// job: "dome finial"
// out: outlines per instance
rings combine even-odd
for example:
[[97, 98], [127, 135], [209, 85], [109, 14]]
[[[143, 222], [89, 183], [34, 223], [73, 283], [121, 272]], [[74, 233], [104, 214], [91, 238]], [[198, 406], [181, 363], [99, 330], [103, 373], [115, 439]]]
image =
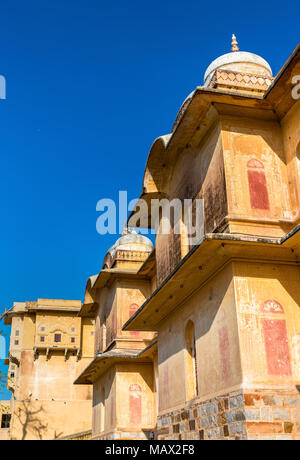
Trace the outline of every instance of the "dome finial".
[[238, 44], [235, 34], [233, 34], [232, 37], [232, 44], [231, 42], [232, 48], [232, 52], [238, 52], [239, 50]]
[[130, 227], [129, 229], [126, 225], [123, 230], [122, 236], [125, 236], [131, 233], [130, 231]]

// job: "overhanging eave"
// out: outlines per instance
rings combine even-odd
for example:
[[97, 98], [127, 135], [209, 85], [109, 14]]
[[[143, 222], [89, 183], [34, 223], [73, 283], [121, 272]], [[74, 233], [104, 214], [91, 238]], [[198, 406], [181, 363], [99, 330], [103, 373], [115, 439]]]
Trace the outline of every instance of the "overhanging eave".
[[211, 277], [227, 263], [236, 260], [271, 262], [299, 264], [297, 252], [292, 250], [292, 246], [299, 245], [299, 228], [286, 239], [276, 238], [260, 237], [232, 234], [207, 234], [189, 253], [177, 266], [174, 270], [128, 321], [123, 325], [123, 330], [130, 331], [134, 330], [143, 331], [157, 331], [159, 324], [190, 295], [197, 290]]
[[88, 385], [92, 384], [104, 374], [111, 366], [122, 363], [151, 363], [152, 361], [150, 357], [146, 354], [144, 357], [140, 350], [125, 350], [117, 349], [110, 351], [98, 354], [90, 364], [74, 382], [75, 385]]

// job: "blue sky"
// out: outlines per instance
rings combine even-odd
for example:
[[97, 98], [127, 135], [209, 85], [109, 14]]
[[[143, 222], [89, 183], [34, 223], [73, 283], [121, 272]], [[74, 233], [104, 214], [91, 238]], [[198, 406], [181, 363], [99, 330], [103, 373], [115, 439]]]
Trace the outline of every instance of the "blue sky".
[[[231, 33], [237, 34], [241, 50], [259, 54], [268, 60], [275, 75], [299, 42], [299, 2], [291, 1], [276, 10], [273, 2], [215, 2], [155, 0], [151, 2], [133, 1], [70, 0], [32, 1], [1, 1], [0, 54], [0, 72], [7, 80], [7, 99], [0, 102], [0, 186], [1, 216], [0, 237], [1, 273], [0, 310], [11, 306], [14, 301], [34, 300], [38, 298], [59, 298], [82, 299], [86, 280], [90, 275], [98, 272], [107, 248], [115, 242], [115, 236], [99, 236], [96, 232], [96, 202], [102, 198], [117, 199], [119, 190], [127, 190], [129, 199], [139, 197], [146, 158], [153, 139], [169, 132], [182, 102], [195, 87], [202, 84], [205, 69], [215, 57], [230, 51]], [[10, 398], [8, 392], [1, 397]]]

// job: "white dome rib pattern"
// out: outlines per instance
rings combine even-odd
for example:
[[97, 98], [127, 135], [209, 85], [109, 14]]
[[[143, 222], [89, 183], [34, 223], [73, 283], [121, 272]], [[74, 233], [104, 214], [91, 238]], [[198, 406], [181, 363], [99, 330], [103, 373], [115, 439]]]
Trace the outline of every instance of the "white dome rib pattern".
[[225, 66], [225, 67], [231, 64], [239, 64], [239, 63], [243, 64], [247, 63], [256, 65], [265, 69], [266, 73], [272, 77], [272, 70], [270, 66], [266, 60], [259, 56], [255, 54], [247, 52], [242, 52], [238, 51], [240, 52], [229, 53], [221, 56], [213, 61], [207, 69], [205, 73], [204, 80], [204, 85], [207, 87], [215, 71]]

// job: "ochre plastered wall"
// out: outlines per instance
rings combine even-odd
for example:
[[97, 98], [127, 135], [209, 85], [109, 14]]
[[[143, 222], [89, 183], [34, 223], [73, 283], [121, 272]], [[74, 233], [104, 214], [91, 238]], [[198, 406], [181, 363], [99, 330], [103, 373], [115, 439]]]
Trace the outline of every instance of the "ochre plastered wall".
[[74, 356], [69, 356], [66, 362], [62, 353], [53, 351], [50, 358], [47, 360], [45, 355], [40, 355], [38, 359], [34, 360], [33, 352], [29, 350], [23, 350], [21, 357], [21, 362], [19, 378], [19, 383], [20, 387], [16, 392], [18, 399], [27, 399], [31, 395], [31, 399], [46, 400], [74, 400], [78, 399], [83, 400], [91, 398], [91, 390], [89, 386], [85, 387], [77, 386], [72, 385], [77, 375], [77, 358]]
[[[11, 333], [10, 340], [10, 351], [16, 354], [19, 354], [22, 348], [22, 344], [24, 339], [24, 318], [19, 316], [17, 316], [12, 319]], [[18, 341], [18, 344], [16, 344], [16, 341]], [[17, 336], [17, 332], [18, 330], [18, 334]]]
[[[159, 313], [170, 298], [169, 308], [160, 323], [152, 321], [153, 328], [158, 329], [158, 370], [154, 359], [154, 378], [158, 380], [158, 404], [157, 436], [161, 439], [289, 439], [299, 439], [300, 431], [299, 359], [300, 355], [299, 310], [299, 268], [294, 259], [273, 263], [262, 256], [268, 245], [274, 245], [274, 252], [269, 254], [271, 260], [284, 253], [284, 242], [279, 238], [287, 235], [300, 221], [299, 206], [300, 189], [299, 176], [300, 148], [300, 102], [282, 119], [293, 103], [290, 94], [290, 70], [299, 58], [299, 48], [263, 98], [234, 95], [198, 88], [181, 110], [171, 135], [160, 138], [153, 145], [148, 159], [144, 180], [143, 196], [150, 200], [151, 195], [169, 198], [204, 198], [205, 233], [217, 233], [217, 235], [207, 235], [203, 245], [195, 249], [191, 257], [198, 255], [201, 263], [188, 278], [192, 285], [188, 296], [175, 308], [173, 287], [175, 278], [183, 289], [188, 279], [184, 272], [186, 261], [178, 267], [186, 253], [183, 235], [174, 235], [173, 226], [169, 235], [158, 234], [156, 238], [157, 287], [161, 285], [131, 326], [145, 324], [151, 313]], [[223, 262], [219, 258], [219, 265], [201, 287], [197, 283], [198, 268], [205, 271], [208, 258], [214, 258], [214, 249], [208, 256], [205, 250], [207, 240], [219, 240], [220, 247], [226, 247], [225, 239], [234, 241], [233, 258]], [[194, 362], [196, 367], [197, 397], [191, 398], [194, 394], [189, 374]], [[257, 243], [257, 256], [260, 262], [253, 261], [253, 246], [248, 254], [242, 240]], [[189, 355], [186, 350], [186, 326], [193, 324], [188, 345]], [[196, 362], [193, 353], [193, 338], [195, 334]], [[174, 278], [166, 279], [177, 266]], [[295, 255], [298, 250], [293, 247], [291, 253]]]
[[149, 280], [139, 280], [121, 279], [115, 281], [109, 286], [103, 289], [97, 291], [96, 298], [99, 305], [98, 311], [96, 316], [95, 343], [95, 352], [96, 354], [99, 350], [103, 352], [114, 341], [118, 341], [118, 346], [122, 348], [144, 348], [143, 342], [153, 338], [153, 333], [127, 332], [122, 331], [122, 327], [129, 318], [145, 301], [152, 291]]
[[293, 215], [298, 223], [300, 219], [300, 101], [298, 101], [290, 111], [286, 115], [281, 122], [285, 153], [286, 157], [290, 190]]
[[228, 201], [228, 213], [233, 219], [230, 226], [230, 232], [274, 236], [281, 236], [287, 232], [291, 226], [291, 222], [284, 222], [292, 219], [289, 185], [288, 181], [285, 155], [283, 147], [282, 133], [279, 122], [251, 118], [222, 116], [222, 132], [226, 177], [226, 186]]
[[153, 339], [153, 333], [133, 331], [132, 332], [122, 331], [122, 327], [128, 320], [144, 303], [150, 294], [150, 283], [146, 280], [123, 280], [118, 283], [117, 295], [118, 303], [117, 334], [119, 338], [126, 340], [124, 347], [128, 347], [129, 340], [131, 343], [130, 347], [140, 348], [137, 341], [141, 341], [141, 345], [144, 349], [143, 341]]
[[185, 326], [189, 320], [193, 321], [195, 328], [199, 398], [206, 398], [221, 391], [225, 391], [242, 383], [242, 376], [238, 336], [238, 328], [236, 315], [234, 291], [232, 266], [229, 264], [195, 294], [186, 301], [182, 307], [178, 310], [160, 326], [158, 338], [159, 399], [159, 413], [175, 408], [184, 406], [187, 401], [187, 393], [185, 377], [186, 373], [185, 368]]
[[[156, 411], [155, 392], [153, 378], [153, 367], [151, 361], [147, 364], [140, 363], [132, 364], [128, 362], [119, 362], [99, 377], [93, 384], [93, 439], [134, 439], [147, 437], [143, 430], [153, 431], [156, 423]], [[143, 349], [154, 337], [153, 332], [122, 332], [122, 326], [129, 318], [145, 301], [151, 292], [151, 285], [149, 280], [124, 278], [114, 281], [96, 293], [97, 302], [100, 306], [96, 315], [95, 344], [95, 353], [99, 350], [104, 351], [110, 345], [115, 349], [124, 349], [125, 355], [127, 349], [139, 351]]]
[[298, 265], [291, 265], [263, 263], [234, 262], [235, 289], [237, 304], [244, 384], [255, 388], [259, 383], [262, 387], [289, 385], [295, 389], [300, 382], [300, 369], [299, 365], [300, 351], [300, 295], [299, 291], [300, 279], [300, 271]]
[[[52, 346], [54, 345], [80, 348], [81, 332], [81, 318], [77, 317], [76, 313], [72, 313], [60, 315], [60, 312], [53, 312], [45, 314], [41, 313], [36, 313], [36, 320], [35, 343], [36, 346]], [[54, 338], [55, 334], [61, 334], [61, 343], [55, 343]], [[41, 337], [44, 337], [44, 342], [41, 342]], [[74, 337], [75, 342], [70, 341]]]
[[93, 438], [97, 439], [101, 436], [105, 436], [105, 434], [112, 432], [116, 427], [116, 381], [115, 366], [112, 366], [108, 371], [101, 376], [93, 385]]
[[[8, 388], [13, 390], [12, 407], [11, 439], [52, 439], [91, 429], [92, 388], [88, 386], [77, 386], [73, 385], [76, 378], [88, 364], [93, 354], [93, 343], [94, 337], [90, 335], [94, 328], [94, 324], [89, 320], [78, 318], [76, 309], [67, 311], [72, 305], [72, 301], [60, 301], [40, 300], [36, 303], [24, 304], [17, 304], [12, 315], [12, 327], [10, 351], [12, 358], [9, 369], [15, 374], [13, 379], [8, 378]], [[61, 334], [61, 342], [54, 342], [54, 333]], [[79, 351], [84, 334], [86, 338], [84, 348]], [[75, 343], [71, 342], [71, 337], [75, 337]], [[40, 337], [45, 337], [45, 341], [41, 341]], [[20, 343], [15, 345], [16, 338]], [[16, 330], [20, 332], [16, 337]], [[39, 301], [42, 306], [39, 310]]]
[[140, 363], [136, 364], [126, 363], [119, 363], [114, 365], [97, 380], [93, 386], [94, 390], [93, 397], [93, 439], [130, 439], [147, 438], [147, 433], [154, 430], [156, 422], [156, 394], [154, 386], [152, 363]]
[[95, 316], [95, 333], [94, 350], [94, 354], [100, 351], [103, 352], [106, 346], [103, 341], [104, 340], [103, 333], [103, 327], [104, 319], [106, 322], [106, 304], [107, 288], [100, 289], [102, 290], [97, 290], [95, 296], [95, 301], [98, 305], [98, 307]]
[[0, 399], [0, 441], [7, 440], [11, 439], [10, 438], [10, 429], [8, 428], [1, 428], [2, 416], [2, 415], [7, 414], [11, 414], [10, 403], [9, 401], [1, 401]]
[[[78, 362], [76, 356], [69, 356], [67, 362], [61, 353], [53, 351], [48, 361], [45, 355], [41, 355], [35, 360], [33, 350], [23, 350], [21, 354], [21, 363], [15, 393], [16, 399], [13, 404], [13, 417], [11, 434], [14, 439], [22, 439], [26, 427], [26, 439], [43, 437], [41, 439], [54, 439], [55, 433], [61, 436], [90, 429], [91, 425], [91, 408], [92, 388], [88, 386], [78, 386], [72, 385], [81, 369], [87, 366], [89, 359], [83, 359]], [[36, 418], [30, 415], [38, 410]], [[39, 430], [34, 427], [38, 426]]]
[[85, 317], [81, 319], [81, 353], [82, 357], [89, 357], [89, 358], [94, 356], [94, 351], [95, 329], [95, 320], [92, 318], [85, 318]]
[[[157, 435], [159, 439], [279, 439], [299, 439], [300, 403], [299, 389], [300, 379], [300, 329], [299, 290], [300, 272], [297, 264], [264, 261], [256, 262], [234, 260], [228, 264], [160, 325], [158, 341], [159, 403]], [[195, 326], [198, 385], [198, 396], [191, 400], [187, 396], [187, 371], [184, 335], [186, 326], [191, 320]]]
[[155, 394], [153, 378], [153, 368], [152, 363], [146, 364], [118, 364], [116, 378], [116, 421], [118, 430], [138, 432], [142, 429], [151, 430], [155, 427]]
[[[178, 153], [171, 151], [172, 163], [166, 165], [166, 172], [160, 174], [161, 192], [171, 200], [175, 198], [203, 198], [205, 209], [205, 233], [219, 231], [276, 237], [282, 236], [291, 230], [299, 213], [300, 182], [299, 178], [300, 162], [300, 136], [299, 132], [300, 114], [299, 102], [281, 122], [277, 121], [272, 113], [262, 115], [259, 111], [249, 110], [247, 116], [234, 111], [230, 114], [230, 107], [220, 110], [217, 121], [211, 126], [203, 139], [197, 142], [197, 132], [193, 133]], [[170, 235], [157, 234], [156, 241], [157, 278], [159, 285], [187, 253], [183, 238], [171, 231]]]
[[96, 302], [99, 306], [98, 311], [96, 317], [96, 327], [95, 332], [96, 336], [95, 343], [95, 354], [99, 351], [104, 351], [111, 343], [115, 339], [117, 330], [117, 286], [115, 282], [111, 286], [103, 289], [98, 289], [96, 295]]
[[11, 438], [8, 437], [10, 436], [9, 433], [9, 429], [1, 429], [0, 427], [0, 441], [7, 441]]
[[14, 405], [13, 420], [13, 424], [11, 428], [11, 440], [54, 440], [72, 434], [89, 430], [91, 426], [91, 401], [52, 401], [47, 400], [45, 401], [16, 401]]

